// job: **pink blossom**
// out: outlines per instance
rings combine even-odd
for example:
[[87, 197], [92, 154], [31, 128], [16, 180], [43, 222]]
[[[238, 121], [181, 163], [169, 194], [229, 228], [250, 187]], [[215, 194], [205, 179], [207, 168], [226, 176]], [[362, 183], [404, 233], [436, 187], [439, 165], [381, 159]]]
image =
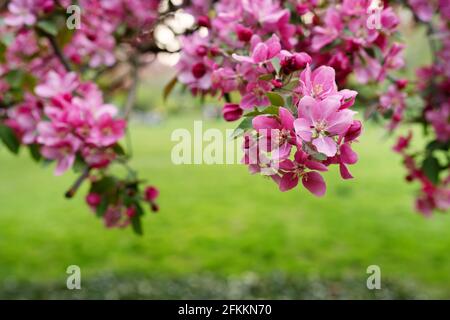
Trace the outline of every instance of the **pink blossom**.
[[106, 147], [110, 146], [114, 144], [121, 139], [124, 135], [126, 124], [125, 120], [117, 120], [112, 118], [110, 114], [104, 113], [98, 118], [96, 122], [93, 126], [90, 131], [89, 137], [87, 138], [87, 142], [100, 147]]
[[46, 158], [52, 160], [57, 160], [57, 165], [55, 171], [55, 175], [61, 175], [70, 168], [71, 168], [75, 160], [76, 153], [81, 145], [81, 142], [76, 138], [72, 136], [66, 136], [65, 138], [51, 145], [44, 145], [41, 150], [42, 155]]
[[281, 191], [287, 191], [294, 188], [298, 185], [299, 178], [302, 178], [302, 183], [306, 189], [307, 189], [316, 196], [320, 197], [324, 195], [326, 191], [326, 186], [322, 176], [317, 171], [308, 171], [306, 170], [328, 171], [327, 167], [319, 162], [311, 160], [305, 152], [299, 150], [295, 153], [295, 157], [294, 161], [287, 159], [280, 163], [280, 167], [282, 174], [279, 185]]
[[434, 10], [433, 6], [432, 1], [426, 0], [408, 0], [409, 5], [413, 8], [414, 12], [420, 20], [427, 22], [428, 22], [432, 19]]
[[278, 117], [270, 117], [262, 115], [255, 117], [252, 122], [253, 127], [263, 139], [267, 139], [266, 145], [261, 146], [264, 150], [274, 152], [272, 159], [277, 160], [288, 158], [290, 154], [292, 145], [295, 144], [294, 123], [294, 117], [287, 108], [280, 107]]
[[47, 75], [45, 82], [35, 87], [35, 91], [38, 96], [45, 98], [50, 98], [54, 96], [59, 95], [69, 94], [78, 87], [79, 83], [77, 74], [73, 72], [61, 75], [51, 70]]
[[269, 106], [270, 102], [266, 94], [272, 88], [271, 84], [265, 81], [259, 80], [261, 81], [251, 82], [247, 85], [246, 90], [247, 93], [243, 96], [240, 104], [241, 108], [245, 110], [252, 109], [256, 107], [262, 107]]
[[250, 57], [233, 54], [232, 57], [236, 60], [240, 62], [245, 62], [254, 64], [258, 64], [262, 63], [267, 62], [279, 54], [281, 50], [281, 46], [279, 38], [273, 34], [271, 38], [264, 42], [261, 41], [260, 37], [255, 35], [251, 40], [252, 49]]
[[339, 12], [336, 10], [332, 8], [328, 9], [324, 18], [325, 25], [323, 27], [321, 26], [314, 27], [313, 32], [314, 35], [312, 39], [312, 47], [311, 45], [312, 50], [317, 51], [329, 44], [339, 37], [340, 33], [342, 32], [343, 26]]
[[36, 24], [36, 17], [33, 11], [35, 8], [35, 0], [12, 0], [8, 5], [9, 15], [5, 19], [5, 23], [10, 26], [19, 27], [23, 25], [27, 25], [30, 26]]
[[355, 112], [345, 109], [340, 111], [340, 101], [334, 97], [328, 97], [321, 101], [317, 101], [309, 96], [304, 96], [300, 102], [298, 108], [299, 119], [295, 120], [294, 125], [296, 134], [300, 141], [310, 142], [316, 147], [317, 151], [330, 157], [335, 155], [337, 151], [337, 144], [333, 137], [338, 136], [343, 136], [352, 124]]
[[446, 142], [450, 140], [450, 103], [445, 103], [435, 109], [431, 110], [426, 113], [426, 119], [430, 122], [433, 127], [437, 137], [437, 139], [443, 142]]

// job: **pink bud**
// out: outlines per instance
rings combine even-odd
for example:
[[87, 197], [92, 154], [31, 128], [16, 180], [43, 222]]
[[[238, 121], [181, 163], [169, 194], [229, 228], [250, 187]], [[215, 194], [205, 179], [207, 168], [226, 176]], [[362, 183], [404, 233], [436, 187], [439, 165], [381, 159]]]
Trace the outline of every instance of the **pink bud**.
[[251, 38], [253, 34], [253, 31], [250, 29], [238, 24], [235, 29], [237, 36], [240, 41], [246, 42], [250, 41]]
[[309, 13], [309, 9], [307, 4], [297, 4], [296, 6], [296, 10], [299, 15], [303, 15], [307, 13], [308, 11]]
[[194, 76], [194, 77], [198, 79], [203, 77], [206, 73], [206, 66], [202, 63], [200, 62], [196, 64], [192, 67], [192, 73]]
[[241, 118], [243, 113], [243, 111], [238, 104], [226, 103], [223, 108], [222, 110], [222, 114], [225, 120], [228, 121], [235, 121]]
[[144, 196], [145, 200], [149, 202], [153, 202], [159, 195], [159, 191], [156, 187], [152, 186], [150, 186], [146, 188]]
[[408, 84], [408, 80], [406, 79], [398, 79], [395, 84], [396, 84], [397, 88], [400, 90], [404, 89]]
[[284, 85], [283, 84], [280, 80], [276, 79], [272, 79], [271, 81], [272, 85], [276, 88], [280, 88]]
[[101, 203], [101, 197], [99, 194], [95, 193], [89, 193], [86, 197], [86, 201], [89, 206], [95, 208]]
[[345, 141], [347, 142], [352, 141], [359, 137], [361, 133], [362, 127], [362, 125], [360, 121], [356, 120], [354, 120], [352, 124], [347, 131], [345, 135]]
[[129, 207], [128, 207], [126, 211], [126, 215], [130, 218], [134, 217], [136, 214], [136, 210], [135, 206], [131, 206]]
[[294, 53], [293, 55], [285, 57], [280, 63], [284, 73], [287, 74], [297, 71], [306, 67], [307, 64], [312, 62], [312, 60], [310, 56], [306, 53], [302, 52], [303, 53]]
[[208, 48], [206, 46], [202, 45], [201, 45], [197, 47], [196, 50], [197, 55], [202, 57], [206, 55], [208, 51]]
[[210, 28], [211, 27], [211, 23], [209, 17], [207, 16], [199, 16], [197, 19], [197, 24], [202, 27]]

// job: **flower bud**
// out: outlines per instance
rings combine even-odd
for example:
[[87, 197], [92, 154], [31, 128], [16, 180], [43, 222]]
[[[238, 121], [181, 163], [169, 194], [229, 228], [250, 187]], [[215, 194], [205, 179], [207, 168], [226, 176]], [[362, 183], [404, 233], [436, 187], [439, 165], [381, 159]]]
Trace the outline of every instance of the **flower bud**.
[[243, 114], [243, 111], [238, 104], [226, 103], [223, 108], [222, 111], [223, 118], [227, 121], [235, 121], [241, 118]]
[[126, 215], [130, 218], [134, 217], [136, 214], [136, 210], [135, 206], [131, 206], [127, 208], [126, 211]]
[[149, 202], [154, 202], [159, 195], [159, 191], [156, 187], [150, 186], [146, 188], [144, 195], [144, 199]]
[[209, 17], [207, 16], [199, 16], [197, 19], [197, 23], [200, 27], [204, 27], [209, 28], [211, 27], [211, 23]]
[[347, 131], [345, 135], [345, 141], [348, 142], [352, 141], [359, 137], [361, 133], [362, 127], [362, 125], [360, 121], [356, 120], [354, 120], [352, 124]]
[[395, 83], [398, 89], [401, 90], [405, 88], [408, 84], [408, 80], [406, 79], [397, 79]]
[[251, 38], [253, 34], [253, 31], [250, 29], [238, 24], [235, 29], [237, 36], [240, 41], [246, 42], [250, 41]]
[[192, 73], [194, 76], [194, 77], [198, 79], [203, 77], [206, 73], [206, 66], [202, 63], [200, 62], [196, 64], [192, 67]]
[[207, 47], [203, 45], [199, 45], [196, 49], [196, 54], [201, 57], [206, 56], [208, 52], [208, 48]]
[[99, 194], [95, 193], [89, 193], [86, 197], [86, 203], [91, 207], [96, 208], [99, 204], [100, 206], [101, 201], [101, 197]]

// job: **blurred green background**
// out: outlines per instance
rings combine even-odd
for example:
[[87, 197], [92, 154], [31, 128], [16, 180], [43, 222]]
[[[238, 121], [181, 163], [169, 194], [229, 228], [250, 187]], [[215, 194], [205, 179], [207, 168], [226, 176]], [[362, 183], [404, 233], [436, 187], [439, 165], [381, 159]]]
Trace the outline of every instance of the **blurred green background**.
[[[65, 200], [63, 194], [77, 176], [70, 173], [54, 178], [51, 166], [44, 169], [33, 163], [24, 150], [17, 158], [0, 148], [0, 298], [229, 298], [450, 298], [450, 215], [437, 215], [427, 219], [414, 212], [413, 203], [416, 186], [406, 184], [401, 159], [390, 150], [394, 142], [380, 125], [365, 122], [365, 131], [355, 148], [361, 160], [350, 169], [355, 177], [354, 181], [342, 181], [336, 169], [325, 174], [328, 190], [325, 198], [317, 199], [300, 187], [288, 193], [279, 192], [275, 184], [259, 176], [251, 176], [243, 165], [173, 165], [170, 158], [172, 146], [171, 133], [178, 128], [192, 129], [194, 120], [201, 119], [200, 102], [178, 92], [164, 106], [160, 93], [163, 85], [171, 76], [160, 70], [153, 70], [157, 76], [150, 75], [140, 90], [138, 109], [145, 113], [149, 106], [155, 106], [153, 125], [144, 124], [142, 114], [138, 115], [131, 131], [134, 154], [132, 164], [143, 178], [161, 189], [160, 214], [147, 214], [144, 220], [145, 236], [137, 237], [129, 230], [106, 230], [84, 204], [85, 186], [72, 201]], [[407, 52], [408, 66], [418, 65], [429, 57], [426, 46], [418, 46], [424, 33], [416, 32], [407, 36], [411, 44]], [[66, 290], [66, 268], [70, 265], [80, 265], [82, 277], [82, 291]], [[381, 266], [382, 290], [369, 291], [366, 286], [367, 268], [371, 265]], [[232, 124], [210, 117], [205, 127], [232, 128]]]
[[[328, 190], [325, 198], [319, 200], [300, 188], [287, 193], [278, 192], [276, 185], [262, 177], [249, 175], [243, 165], [173, 165], [170, 160], [171, 148], [176, 144], [169, 139], [173, 130], [180, 127], [191, 128], [198, 114], [176, 117], [150, 128], [137, 124], [132, 130], [134, 153], [133, 166], [161, 190], [160, 213], [147, 215], [144, 222], [145, 236], [137, 237], [129, 230], [106, 230], [82, 202], [86, 189], [81, 190], [74, 201], [66, 201], [62, 193], [76, 177], [71, 174], [53, 178], [52, 168], [41, 169], [23, 154], [17, 158], [1, 150], [0, 191], [1, 206], [0, 225], [0, 298], [74, 298], [81, 297], [105, 298], [230, 297], [242, 298], [259, 297], [319, 298], [450, 297], [450, 292], [450, 232], [450, 216], [440, 214], [428, 220], [413, 211], [414, 186], [405, 184], [400, 158], [390, 151], [392, 140], [384, 138], [384, 129], [368, 123], [360, 143], [355, 146], [361, 160], [351, 168], [356, 180], [343, 182], [335, 169], [326, 174]], [[65, 289], [66, 269], [70, 265], [79, 265], [82, 272], [82, 290], [76, 292]], [[380, 266], [382, 273], [382, 290], [375, 292], [366, 289], [366, 267], [376, 264]], [[222, 120], [208, 120], [208, 126], [226, 129]]]

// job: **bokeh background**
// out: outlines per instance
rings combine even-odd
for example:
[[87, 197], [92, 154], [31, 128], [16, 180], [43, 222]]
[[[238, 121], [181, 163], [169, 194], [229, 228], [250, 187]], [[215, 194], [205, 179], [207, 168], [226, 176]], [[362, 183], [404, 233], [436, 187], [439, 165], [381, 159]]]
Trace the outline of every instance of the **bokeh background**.
[[[365, 121], [365, 131], [355, 148], [361, 159], [352, 169], [354, 181], [342, 181], [335, 170], [326, 174], [328, 189], [326, 198], [317, 199], [301, 188], [282, 194], [272, 182], [261, 177], [248, 174], [246, 167], [238, 165], [174, 165], [171, 161], [171, 133], [178, 128], [193, 130], [193, 120], [203, 120], [206, 128], [232, 129], [234, 124], [226, 124], [219, 116], [220, 105], [214, 100], [200, 101], [177, 89], [166, 103], [162, 98], [163, 87], [173, 75], [172, 69], [157, 62], [143, 72], [137, 108], [131, 129], [134, 159], [132, 164], [148, 182], [158, 186], [161, 192], [159, 214], [148, 214], [144, 220], [145, 235], [140, 237], [127, 230], [106, 230], [84, 203], [85, 187], [80, 190], [75, 200], [65, 200], [63, 194], [76, 177], [73, 173], [54, 178], [52, 167], [40, 168], [23, 151], [19, 156], [10, 155], [4, 148], [0, 148], [0, 299], [20, 298], [61, 299], [81, 298], [114, 299], [144, 298], [149, 299], [174, 298], [288, 298], [293, 299], [338, 298], [450, 298], [450, 216], [439, 214], [426, 219], [415, 212], [413, 206], [415, 186], [406, 184], [400, 158], [391, 151], [394, 141], [378, 123]], [[406, 31], [408, 69], [429, 61], [429, 53], [423, 41], [423, 30]], [[80, 265], [82, 290], [69, 291], [66, 287], [66, 268], [70, 265]], [[368, 265], [380, 265], [382, 276], [382, 290], [369, 291], [366, 286]]]

